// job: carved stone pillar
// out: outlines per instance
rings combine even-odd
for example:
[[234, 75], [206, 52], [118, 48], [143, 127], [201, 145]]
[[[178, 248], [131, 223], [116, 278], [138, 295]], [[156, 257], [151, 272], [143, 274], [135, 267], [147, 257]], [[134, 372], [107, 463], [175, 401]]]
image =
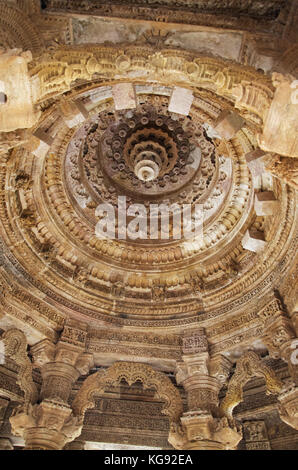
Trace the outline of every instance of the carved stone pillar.
[[278, 299], [274, 299], [258, 314], [264, 321], [265, 332], [263, 340], [267, 347], [270, 354], [275, 358], [281, 358], [287, 363], [291, 379], [284, 386], [279, 396], [279, 409], [281, 419], [288, 424], [298, 430], [298, 356], [297, 352], [298, 346], [298, 339], [296, 338], [295, 327], [290, 318], [288, 318], [282, 308], [281, 304]]
[[264, 335], [262, 339], [266, 345], [271, 356], [275, 358], [282, 358], [288, 365], [289, 371], [293, 380], [296, 385], [298, 384], [298, 362], [294, 358], [295, 354], [293, 354], [297, 340], [293, 324], [290, 318], [288, 318], [283, 310], [281, 303], [278, 299], [274, 299], [264, 308], [262, 310], [259, 314], [264, 323]]
[[68, 403], [68, 399], [73, 385], [79, 376], [87, 374], [93, 362], [92, 355], [85, 353], [85, 345], [87, 333], [85, 325], [72, 321], [65, 326], [59, 342], [55, 345], [46, 339], [35, 345], [31, 348], [35, 366], [40, 368], [43, 379], [40, 398], [43, 402], [29, 407], [27, 412], [15, 414], [10, 420], [14, 434], [21, 436], [25, 439], [25, 449], [40, 449], [59, 450], [64, 448], [66, 444], [80, 435], [82, 426], [78, 418], [73, 416], [72, 409]]
[[213, 360], [209, 358], [208, 347], [208, 343], [203, 329], [200, 329], [183, 338], [183, 362], [177, 365], [177, 383], [182, 383], [187, 393], [187, 397], [188, 411], [184, 413], [181, 418], [182, 427], [184, 428], [186, 437], [183, 448], [191, 450], [216, 450], [235, 449], [242, 436], [235, 429], [231, 429], [227, 419], [222, 417], [219, 411], [219, 400], [218, 395], [224, 381], [228, 374], [230, 363], [224, 356], [216, 356]]
[[11, 428], [14, 435], [22, 437], [25, 441], [25, 450], [61, 450], [67, 443], [80, 435], [82, 427], [79, 423], [79, 419], [72, 415], [72, 410], [70, 406], [54, 399], [49, 400], [45, 399], [41, 404], [30, 405], [28, 411], [15, 414], [10, 418]]

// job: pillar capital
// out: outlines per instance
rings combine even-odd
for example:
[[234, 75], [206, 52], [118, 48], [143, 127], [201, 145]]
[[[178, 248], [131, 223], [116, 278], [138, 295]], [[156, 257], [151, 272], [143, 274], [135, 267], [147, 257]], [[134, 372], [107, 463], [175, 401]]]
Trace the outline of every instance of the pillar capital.
[[281, 358], [288, 363], [289, 371], [295, 383], [297, 383], [298, 379], [297, 360], [297, 353], [293, 350], [297, 349], [298, 344], [298, 340], [296, 337], [296, 326], [292, 318], [288, 317], [282, 307], [281, 302], [277, 299], [273, 299], [259, 312], [259, 316], [264, 325], [264, 334], [262, 339], [268, 350], [270, 355], [274, 358]]
[[93, 355], [86, 352], [87, 325], [80, 322], [68, 320], [56, 345], [47, 339], [45, 339], [31, 347], [35, 366], [40, 368], [42, 377], [42, 384], [40, 396], [41, 402], [24, 410], [18, 410], [10, 419], [13, 434], [24, 437], [27, 449], [49, 449], [56, 450], [64, 448], [66, 444], [80, 435], [82, 427], [82, 423], [80, 419], [74, 416], [68, 401], [73, 385], [80, 375], [87, 375], [93, 364]]
[[73, 416], [71, 407], [57, 400], [44, 399], [42, 403], [29, 407], [28, 412], [19, 412], [10, 417], [10, 421], [13, 434], [21, 437], [25, 440], [26, 446], [25, 448], [29, 450], [59, 450], [63, 448], [67, 442], [71, 441], [81, 434], [82, 424], [78, 418]]
[[265, 334], [263, 339], [267, 346], [270, 353], [275, 357], [282, 357], [285, 353], [287, 346], [295, 337], [295, 333], [290, 319], [284, 316], [280, 316], [275, 318], [269, 323], [267, 325], [265, 329]]
[[186, 431], [187, 443], [184, 448], [188, 450], [230, 450], [235, 449], [242, 438], [242, 435], [236, 427], [232, 428], [229, 424], [227, 418], [214, 418], [210, 413], [196, 412], [188, 412], [183, 414], [181, 421]]
[[228, 358], [221, 354], [216, 354], [218, 355], [212, 356], [209, 360], [209, 369], [211, 377], [215, 377], [223, 386], [225, 384], [228, 378], [233, 364], [232, 363]]

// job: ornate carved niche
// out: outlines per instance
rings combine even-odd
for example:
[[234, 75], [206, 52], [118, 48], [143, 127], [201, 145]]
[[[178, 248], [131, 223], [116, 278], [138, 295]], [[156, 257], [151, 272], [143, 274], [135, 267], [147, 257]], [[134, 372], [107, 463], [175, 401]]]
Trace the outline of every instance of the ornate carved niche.
[[252, 421], [247, 421], [243, 423], [243, 430], [244, 438], [247, 450], [271, 450], [270, 444], [267, 433], [266, 425], [265, 421], [261, 420], [254, 420]]

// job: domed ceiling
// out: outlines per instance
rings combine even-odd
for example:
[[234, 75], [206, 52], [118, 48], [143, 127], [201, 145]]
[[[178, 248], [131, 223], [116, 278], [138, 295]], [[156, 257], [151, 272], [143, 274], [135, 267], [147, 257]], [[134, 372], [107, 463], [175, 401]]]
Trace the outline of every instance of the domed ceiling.
[[[67, 116], [72, 103], [80, 102], [88, 114], [80, 123], [70, 127], [69, 120], [61, 117], [61, 107], [50, 107], [42, 124], [44, 131], [53, 137], [45, 158], [15, 148], [13, 158], [1, 168], [6, 186], [18, 189], [7, 193], [5, 203], [7, 214], [6, 238], [17, 261], [17, 270], [33, 292], [63, 312], [81, 319], [116, 321], [124, 324], [139, 325], [161, 325], [165, 319], [172, 325], [196, 322], [198, 317], [204, 319], [219, 315], [232, 305], [250, 300], [257, 285], [265, 291], [270, 278], [280, 279], [279, 263], [289, 246], [289, 235], [293, 229], [294, 206], [290, 188], [271, 177], [260, 183], [252, 178], [244, 155], [254, 150], [257, 125], [247, 118], [243, 127], [228, 142], [222, 140], [213, 127], [222, 110], [231, 107], [228, 101], [209, 91], [196, 91], [188, 116], [172, 112], [170, 103], [174, 88], [140, 83], [133, 85], [135, 105], [130, 109], [116, 109], [111, 86], [107, 83], [104, 87], [84, 85], [83, 90], [72, 93], [71, 100], [61, 105]], [[203, 232], [201, 237], [186, 238], [176, 233], [170, 216], [169, 237], [163, 237], [160, 222], [152, 238], [149, 232], [149, 210], [152, 204], [200, 206], [203, 216]], [[97, 237], [96, 228], [99, 219], [96, 208], [103, 203], [114, 206], [117, 220], [118, 196], [126, 198], [126, 210], [133, 204], [143, 204], [148, 231], [137, 235], [119, 236], [121, 228], [116, 225], [115, 239]], [[274, 215], [257, 217], [254, 207], [256, 184], [273, 192], [277, 201]], [[242, 241], [248, 228], [263, 234], [264, 250], [255, 253], [244, 248]], [[126, 228], [134, 217], [127, 215]]]
[[0, 448], [51, 449], [101, 448], [107, 442], [168, 449], [276, 449], [297, 447], [297, 256], [298, 120], [297, 1], [191, 0], [101, 0], [0, 0], [0, 417]]

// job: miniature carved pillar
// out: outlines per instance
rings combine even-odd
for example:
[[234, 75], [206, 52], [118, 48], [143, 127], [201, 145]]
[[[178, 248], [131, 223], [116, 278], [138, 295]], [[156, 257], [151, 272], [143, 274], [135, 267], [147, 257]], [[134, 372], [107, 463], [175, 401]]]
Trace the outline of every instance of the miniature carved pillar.
[[275, 299], [267, 305], [259, 314], [264, 323], [264, 327], [265, 333], [262, 339], [266, 345], [271, 356], [275, 358], [282, 358], [288, 365], [289, 372], [291, 376], [291, 380], [285, 384], [279, 396], [280, 410], [280, 417], [285, 422], [296, 429], [298, 429], [298, 356], [297, 352], [298, 348], [298, 340], [296, 336], [295, 329], [291, 319], [287, 317], [279, 300]]
[[80, 435], [82, 427], [78, 417], [73, 416], [72, 409], [68, 403], [68, 399], [73, 385], [79, 376], [87, 374], [92, 364], [92, 355], [84, 352], [87, 334], [85, 325], [78, 322], [71, 321], [64, 328], [59, 342], [55, 345], [46, 339], [33, 346], [31, 350], [33, 355], [35, 366], [40, 368], [43, 380], [40, 397], [42, 403], [29, 407], [28, 413], [19, 413], [10, 419], [13, 432], [17, 435], [21, 435], [25, 440], [25, 449], [61, 450], [68, 443]]
[[208, 343], [203, 329], [199, 329], [183, 338], [183, 363], [177, 364], [177, 383], [182, 383], [187, 393], [187, 397], [188, 411], [183, 414], [181, 418], [182, 425], [185, 430], [187, 440], [185, 441], [184, 449], [195, 450], [217, 450], [234, 449], [242, 437], [234, 430], [230, 428], [226, 418], [221, 418], [218, 407], [219, 403], [218, 394], [228, 373], [231, 363], [223, 356], [217, 356], [211, 360], [208, 351]]

